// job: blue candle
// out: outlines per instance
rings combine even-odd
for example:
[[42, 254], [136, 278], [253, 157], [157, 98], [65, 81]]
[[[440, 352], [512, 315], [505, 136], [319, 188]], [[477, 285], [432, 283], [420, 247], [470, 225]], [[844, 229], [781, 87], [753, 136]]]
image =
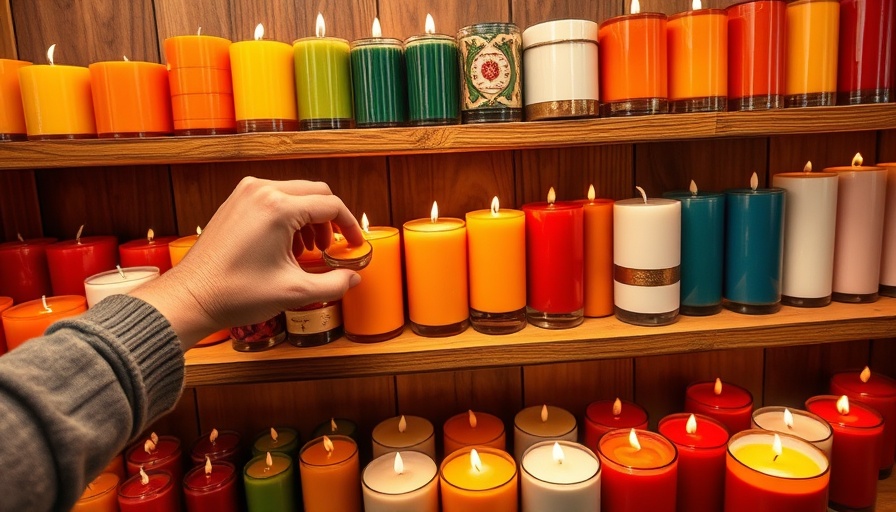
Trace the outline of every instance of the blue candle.
[[726, 237], [724, 290], [725, 306], [734, 311], [747, 314], [765, 314], [777, 312], [781, 306], [783, 247], [783, 215], [786, 192], [781, 188], [757, 189], [758, 180], [754, 172], [750, 189], [735, 189], [726, 191]]
[[681, 201], [681, 300], [680, 313], [685, 315], [700, 316], [715, 314], [722, 310], [722, 294], [724, 241], [725, 195], [721, 193], [698, 192], [696, 185], [692, 180], [690, 191], [678, 191], [666, 193], [664, 197]]

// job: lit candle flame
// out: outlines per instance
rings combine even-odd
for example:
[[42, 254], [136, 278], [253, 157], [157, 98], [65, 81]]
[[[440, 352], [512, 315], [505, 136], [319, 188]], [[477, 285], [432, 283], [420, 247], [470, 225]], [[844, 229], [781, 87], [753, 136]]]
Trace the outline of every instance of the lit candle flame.
[[124, 62], [129, 62], [129, 60], [125, 54], [123, 57]]
[[147, 439], [144, 444], [144, 450], [147, 454], [151, 454], [155, 450], [157, 445], [151, 439]]
[[212, 444], [216, 444], [215, 443], [219, 435], [219, 433], [216, 428], [213, 428], [210, 434], [209, 439]]
[[159, 439], [158, 435], [154, 432], [151, 432], [150, 437], [154, 444], [158, 444], [159, 443]]
[[270, 431], [270, 435], [274, 443], [276, 443], [278, 439], [279, 435], [275, 428], [271, 427]]
[[596, 193], [593, 184], [591, 184], [587, 193], [587, 198], [589, 201], [593, 201], [596, 197]]
[[197, 236], [201, 235], [202, 234], [202, 230], [200, 226], [197, 226], [196, 231]]
[[334, 444], [330, 438], [326, 436], [323, 436], [323, 443], [324, 449], [328, 452], [328, 456], [332, 455], [333, 452], [335, 448]]
[[698, 10], [702, 9], [702, 4], [701, 0], [693, 0], [692, 3], [692, 9], [694, 10]]
[[265, 465], [266, 463], [266, 470], [270, 469], [270, 468], [273, 464], [273, 462], [272, 457], [270, 452], [266, 452]]
[[783, 420], [784, 424], [788, 429], [792, 429], [794, 425], [794, 420], [793, 415], [789, 409], [785, 407], [783, 415]]
[[398, 429], [400, 433], [404, 433], [406, 431], [407, 427], [407, 423], [406, 419], [404, 415], [403, 414], [400, 418], [398, 425]]
[[336, 433], [338, 429], [338, 427], [336, 423], [334, 418], [331, 418], [330, 426], [331, 430], [331, 432]]
[[47, 313], [51, 313], [53, 312], [52, 308], [48, 305], [47, 300], [45, 295], [42, 295], [41, 300], [42, 300], [42, 304], [44, 308]]
[[553, 187], [550, 187], [547, 196], [547, 203], [550, 205], [554, 204], [556, 200], [556, 193]]
[[201, 36], [201, 32], [202, 28], [200, 25], [197, 30], [197, 36]]
[[723, 389], [722, 384], [722, 380], [721, 382], [720, 378], [716, 378], [715, 383], [713, 389], [713, 393], [717, 396], [721, 395]]
[[213, 466], [212, 468], [212, 463], [209, 456], [206, 456], [205, 471], [205, 475], [210, 475], [212, 472]]
[[490, 207], [492, 215], [498, 215], [499, 211], [499, 200], [497, 196], [494, 196]]
[[85, 225], [82, 224], [79, 228], [76, 234], [75, 239], [77, 244], [81, 244], [81, 241], [80, 241]]
[[468, 410], [468, 418], [469, 424], [471, 428], [476, 428], [478, 423], [476, 416], [472, 410]]
[[396, 453], [393, 466], [394, 470], [397, 475], [402, 475], [404, 468], [403, 461], [401, 457], [399, 452]]
[[848, 415], [850, 410], [849, 405], [849, 400], [847, 396], [843, 395], [837, 400], [836, 405], [838, 412], [842, 415]]
[[690, 180], [689, 190], [692, 196], [696, 196], [698, 193], [698, 188], [694, 180]]
[[756, 191], [758, 187], [759, 182], [758, 180], [758, 176], [756, 172], [754, 172], [751, 177], [750, 182], [750, 186], [753, 191]]
[[776, 461], [779, 456], [783, 453], [783, 446], [780, 437], [777, 433], [774, 434], [774, 438], [773, 442], [772, 449], [775, 455], [772, 461]]
[[139, 472], [140, 476], [140, 480], [142, 485], [148, 485], [149, 481], [149, 477], [146, 473], [141, 465]]
[[540, 417], [542, 422], [544, 423], [548, 421], [549, 415], [547, 405], [546, 407], [546, 404], [542, 406]]
[[620, 399], [616, 398], [612, 406], [612, 414], [616, 417], [620, 416], [622, 411], [622, 404]]
[[54, 64], [54, 57], [56, 45], [54, 42], [48, 49], [46, 55], [49, 63], [52, 67]]
[[808, 160], [804, 167], [803, 172], [809, 173], [812, 172], [813, 169], [812, 162]]
[[254, 40], [258, 41], [263, 39], [264, 35], [264, 28], [262, 23], [260, 23], [255, 27], [254, 36]]
[[434, 201], [431, 211], [431, 215], [430, 218], [433, 223], [437, 222], [439, 214], [437, 203], [438, 202]]
[[865, 365], [865, 367], [860, 374], [860, 379], [863, 383], [867, 383], [870, 380], [871, 376], [871, 372], [869, 367]]
[[367, 215], [366, 217], [366, 213], [362, 213], [361, 225], [362, 231], [366, 232], [364, 233], [369, 233], [369, 221]]
[[696, 419], [694, 414], [690, 414], [690, 415], [686, 423], [686, 433], [691, 434], [695, 434], [697, 430], [697, 424]]
[[631, 4], [630, 13], [633, 14], [639, 14], [641, 9], [639, 0], [632, 0]]
[[372, 24], [372, 28], [371, 33], [373, 38], [382, 38], [382, 31], [381, 27], [380, 22], [377, 17], [375, 17]]
[[435, 27], [433, 18], [431, 14], [427, 13], [425, 23], [425, 33], [428, 34], [434, 34], [435, 32]]
[[642, 187], [638, 186], [635, 187], [641, 196], [643, 200], [644, 204], [647, 204], [647, 196], [646, 192]]
[[154, 231], [151, 227], [147, 232], [147, 241], [148, 243], [152, 243], [154, 239]]
[[855, 167], [862, 166], [863, 162], [863, 158], [861, 154], [857, 152], [852, 161], [852, 166]]
[[471, 464], [471, 468], [478, 472], [482, 472], [482, 463], [478, 453], [475, 448], [471, 450], [470, 456]]
[[21, 233], [17, 233], [17, 237], [18, 241], [23, 242], [24, 242], [24, 239]]
[[639, 451], [641, 448], [637, 435], [634, 428], [631, 428], [629, 436], [629, 441], [630, 445], [635, 451]]
[[552, 456], [554, 461], [559, 464], [563, 464], [565, 457], [563, 450], [559, 443], [555, 442], [553, 446], [552, 452]]
[[316, 21], [316, 35], [319, 39], [325, 37], [325, 26], [324, 19], [321, 13], [319, 11]]
[[116, 265], [116, 269], [119, 275], [122, 279], [126, 279], [126, 275], [120, 265]]

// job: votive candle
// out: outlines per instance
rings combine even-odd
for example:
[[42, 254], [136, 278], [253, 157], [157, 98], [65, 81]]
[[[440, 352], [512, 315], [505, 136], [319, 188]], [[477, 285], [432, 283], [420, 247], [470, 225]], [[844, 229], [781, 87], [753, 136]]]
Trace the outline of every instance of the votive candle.
[[467, 512], [476, 510], [494, 512], [518, 512], [518, 484], [517, 465], [511, 456], [502, 450], [489, 447], [479, 446], [464, 448], [446, 456], [440, 467], [441, 511], [446, 512]]
[[539, 405], [526, 408], [517, 413], [514, 419], [514, 459], [522, 462], [524, 452], [531, 446], [540, 442], [550, 440], [554, 441], [561, 440], [576, 442], [578, 438], [578, 430], [575, 417], [566, 410], [555, 406]]
[[753, 405], [753, 397], [749, 391], [739, 386], [727, 382], [723, 384], [719, 378], [714, 382], [700, 382], [689, 385], [686, 391], [685, 406], [686, 412], [703, 414], [717, 420], [726, 426], [731, 435], [750, 428]]
[[548, 510], [561, 510], [565, 512], [599, 512], [601, 499], [601, 470], [599, 458], [586, 447], [573, 441], [562, 440], [538, 442], [527, 449], [520, 459], [520, 476], [522, 512], [536, 512]]
[[435, 433], [432, 423], [423, 417], [402, 415], [384, 420], [373, 429], [372, 434], [373, 457], [376, 458], [389, 453], [413, 451], [424, 453], [432, 459], [436, 461]]
[[692, 512], [716, 512], [722, 509], [724, 494], [725, 457], [729, 435], [725, 426], [708, 416], [683, 413], [677, 413], [665, 417], [658, 423], [657, 431], [674, 444], [678, 452], [677, 510]]
[[640, 512], [646, 510], [654, 512], [676, 512], [678, 468], [678, 452], [674, 445], [662, 435], [644, 430], [628, 429], [620, 429], [608, 432], [598, 441], [597, 453], [601, 463], [601, 510], [605, 512]]
[[308, 442], [302, 449], [299, 455], [300, 474], [304, 507], [305, 512], [320, 512], [338, 510], [342, 512], [362, 512], [362, 503], [360, 469], [357, 444], [349, 437], [337, 435], [331, 437], [323, 436]]
[[298, 39], [293, 45], [294, 53], [296, 87], [298, 92], [298, 113], [301, 129], [320, 129], [349, 128], [353, 126], [350, 49], [348, 40], [326, 36], [325, 25], [322, 14], [318, 14], [316, 25], [316, 36]]
[[262, 24], [257, 24], [253, 40], [233, 43], [229, 47], [237, 132], [263, 132], [294, 131], [298, 129], [293, 49], [291, 45], [278, 41], [264, 40], [264, 28]]
[[502, 420], [494, 415], [482, 412], [475, 412], [471, 410], [456, 415], [446, 420], [443, 426], [443, 453], [445, 457], [456, 451], [468, 446], [490, 446], [497, 449], [504, 450], [506, 446], [505, 428]]
[[424, 453], [408, 451], [383, 454], [376, 458], [366, 466], [362, 474], [364, 512], [439, 512], [439, 489], [438, 468], [434, 460]]

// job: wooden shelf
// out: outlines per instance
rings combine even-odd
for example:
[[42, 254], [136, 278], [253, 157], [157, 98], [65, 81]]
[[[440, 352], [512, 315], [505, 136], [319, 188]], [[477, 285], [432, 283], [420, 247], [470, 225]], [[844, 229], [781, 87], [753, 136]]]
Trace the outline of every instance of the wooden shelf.
[[343, 338], [325, 346], [299, 349], [285, 343], [271, 350], [257, 353], [237, 353], [226, 343], [193, 349], [186, 354], [186, 386], [385, 375], [431, 371], [481, 368], [601, 359], [623, 358], [737, 348], [787, 346], [896, 336], [896, 298], [883, 298], [874, 304], [862, 305], [834, 303], [824, 308], [808, 309], [785, 307], [779, 313], [763, 316], [741, 315], [726, 311], [710, 317], [683, 317], [671, 326], [651, 328], [627, 325], [613, 318], [589, 319], [581, 326], [567, 330], [547, 330], [528, 326], [521, 332], [505, 336], [487, 336], [470, 329], [461, 335], [445, 338], [425, 338], [417, 336], [408, 329], [398, 338], [378, 344], [357, 344]]
[[896, 129], [896, 104], [870, 105], [788, 109], [760, 112], [733, 112], [663, 115], [623, 118], [403, 128], [265, 133], [194, 137], [164, 137], [148, 139], [117, 139], [35, 141], [0, 144], [0, 170], [123, 165], [176, 164], [211, 162], [311, 158], [504, 150], [731, 137], [745, 137], [832, 132]]
[[878, 482], [878, 491], [876, 511], [879, 512], [896, 512], [896, 473], [885, 480]]

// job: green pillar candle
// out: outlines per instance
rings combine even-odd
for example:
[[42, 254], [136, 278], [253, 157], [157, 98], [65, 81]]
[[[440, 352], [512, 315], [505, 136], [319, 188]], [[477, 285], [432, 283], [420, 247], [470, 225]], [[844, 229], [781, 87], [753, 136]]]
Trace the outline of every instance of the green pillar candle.
[[325, 37], [325, 30], [322, 16], [318, 14], [316, 37], [308, 37], [297, 40], [293, 45], [294, 51], [296, 83], [298, 99], [298, 113], [301, 129], [320, 129], [349, 128], [353, 125], [351, 86], [350, 50], [348, 41], [339, 38]]
[[407, 99], [404, 55], [402, 43], [396, 39], [382, 37], [379, 21], [375, 18], [371, 38], [359, 39], [351, 43], [351, 65], [355, 118], [357, 127], [386, 127], [399, 126], [407, 121]]
[[254, 458], [247, 463], [244, 469], [244, 483], [248, 512], [292, 512], [296, 511], [294, 466], [291, 457], [281, 453], [271, 452]]
[[427, 15], [426, 35], [409, 37], [405, 42], [405, 53], [408, 83], [409, 123], [413, 125], [432, 125], [457, 124], [459, 116], [459, 76], [457, 43], [453, 37], [434, 33], [434, 25], [430, 16]]

